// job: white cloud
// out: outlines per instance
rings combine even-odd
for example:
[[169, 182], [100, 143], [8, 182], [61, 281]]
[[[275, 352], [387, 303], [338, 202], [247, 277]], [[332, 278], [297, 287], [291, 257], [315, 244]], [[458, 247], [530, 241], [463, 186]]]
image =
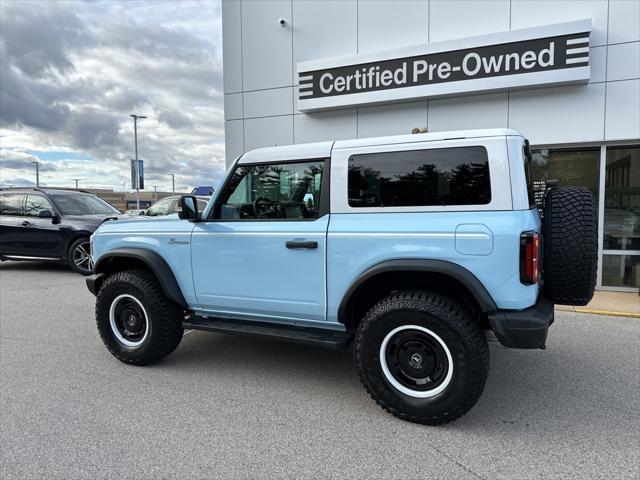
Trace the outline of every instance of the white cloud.
[[[83, 186], [128, 189], [129, 161], [133, 156], [133, 125], [129, 113], [148, 115], [138, 124], [139, 156], [145, 160], [146, 183], [164, 190], [170, 187], [170, 173], [176, 173], [176, 187], [184, 191], [195, 185], [215, 184], [224, 171], [222, 68], [220, 6], [218, 1], [176, 2], [32, 2], [3, 0], [0, 4], [0, 53], [2, 57], [0, 103], [0, 184], [18, 184], [34, 177], [32, 165], [15, 163], [26, 154], [41, 161], [41, 184], [73, 187], [72, 178], [81, 178]], [[77, 160], [78, 154], [93, 160]], [[58, 152], [74, 154], [66, 158]]]

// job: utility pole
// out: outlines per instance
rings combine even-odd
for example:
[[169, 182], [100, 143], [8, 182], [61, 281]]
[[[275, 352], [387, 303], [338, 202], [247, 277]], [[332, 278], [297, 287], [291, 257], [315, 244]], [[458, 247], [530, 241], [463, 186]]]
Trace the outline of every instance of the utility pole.
[[153, 186], [154, 190], [154, 200], [157, 201], [157, 186], [155, 185]]
[[35, 164], [36, 174], [36, 186], [39, 187], [39, 162], [37, 161], [33, 161], [30, 163]]
[[136, 176], [136, 208], [140, 210], [140, 203], [139, 192], [140, 190], [139, 185], [140, 181], [139, 176], [138, 150], [137, 137], [137, 119], [144, 119], [148, 117], [140, 115], [134, 114], [130, 114], [134, 121], [134, 142], [135, 154]]
[[75, 181], [75, 187], [77, 191], [78, 189], [78, 183], [80, 179], [71, 179]]
[[172, 176], [172, 192], [175, 196], [175, 174], [171, 173], [170, 175]]

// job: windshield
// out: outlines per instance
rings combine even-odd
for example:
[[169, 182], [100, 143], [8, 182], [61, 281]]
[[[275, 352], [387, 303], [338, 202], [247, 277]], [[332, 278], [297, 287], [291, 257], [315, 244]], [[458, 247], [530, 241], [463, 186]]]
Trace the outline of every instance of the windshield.
[[148, 216], [163, 216], [172, 213], [170, 210], [172, 204], [175, 200], [175, 197], [165, 197], [157, 202], [149, 208], [147, 209], [146, 214]]
[[80, 215], [103, 214], [119, 214], [120, 212], [108, 203], [93, 195], [87, 194], [51, 194], [50, 197], [55, 205], [63, 215]]
[[197, 200], [198, 208], [199, 212], [202, 213], [206, 208], [208, 204], [208, 200], [206, 200], [198, 198]]

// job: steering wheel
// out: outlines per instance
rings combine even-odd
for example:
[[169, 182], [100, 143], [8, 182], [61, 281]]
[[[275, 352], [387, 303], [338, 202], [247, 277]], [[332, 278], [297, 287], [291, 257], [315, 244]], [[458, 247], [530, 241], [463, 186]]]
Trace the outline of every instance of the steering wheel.
[[269, 217], [271, 213], [277, 214], [276, 206], [276, 202], [264, 197], [258, 197], [253, 203], [254, 210], [256, 218], [260, 218]]

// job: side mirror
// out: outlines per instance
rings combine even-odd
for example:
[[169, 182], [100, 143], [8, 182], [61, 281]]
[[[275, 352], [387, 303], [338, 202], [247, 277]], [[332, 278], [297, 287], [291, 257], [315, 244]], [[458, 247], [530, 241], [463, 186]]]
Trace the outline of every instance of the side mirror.
[[199, 214], [197, 201], [195, 196], [189, 195], [184, 195], [186, 196], [181, 196], [179, 201], [180, 209], [178, 213], [179, 218], [185, 220], [199, 220]]
[[49, 218], [51, 219], [53, 224], [57, 224], [60, 223], [60, 217], [55, 213], [48, 209], [44, 209], [39, 212], [38, 215], [39, 218], [45, 218], [43, 219]]

